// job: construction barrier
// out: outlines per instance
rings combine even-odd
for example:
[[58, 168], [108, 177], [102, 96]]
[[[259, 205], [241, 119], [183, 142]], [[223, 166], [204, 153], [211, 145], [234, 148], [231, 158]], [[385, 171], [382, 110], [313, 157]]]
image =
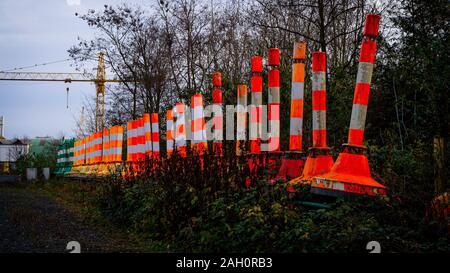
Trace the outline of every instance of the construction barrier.
[[160, 142], [159, 135], [159, 121], [158, 114], [156, 113], [152, 113], [151, 116], [151, 128], [152, 134], [151, 132], [152, 152], [152, 157], [155, 158], [159, 158], [160, 156], [160, 145], [159, 140]]
[[152, 135], [152, 126], [151, 115], [147, 113], [145, 113], [143, 117], [144, 121], [144, 126], [145, 146], [145, 156], [148, 157], [152, 157], [153, 155]]
[[[262, 118], [263, 102], [263, 60], [261, 56], [253, 56], [251, 62], [252, 75], [251, 80], [251, 106], [248, 110], [247, 87], [244, 83], [237, 86], [236, 154], [249, 164], [242, 164], [243, 170], [248, 167], [249, 175], [246, 182], [259, 177], [261, 169], [273, 171], [276, 176], [269, 176], [270, 182], [279, 177], [285, 180], [297, 177], [288, 183], [288, 190], [295, 190], [295, 185], [310, 185], [312, 193], [328, 195], [357, 194], [373, 195], [386, 193], [385, 187], [372, 179], [367, 158], [364, 154], [364, 131], [376, 45], [375, 39], [378, 33], [380, 15], [369, 14], [366, 19], [355, 88], [352, 112], [348, 135], [348, 143], [344, 145], [344, 149], [334, 163], [327, 142], [326, 113], [326, 100], [327, 72], [325, 52], [313, 52], [312, 58], [312, 146], [308, 150], [306, 161], [303, 147], [303, 107], [304, 109], [306, 43], [300, 42], [294, 44], [292, 60], [292, 76], [290, 98], [289, 151], [281, 152], [280, 125], [280, 49], [271, 47], [268, 51], [268, 116], [267, 121]], [[72, 148], [64, 142], [59, 148], [56, 173], [75, 175], [99, 175], [111, 173], [111, 167], [115, 168], [124, 164], [123, 158], [134, 173], [143, 171], [143, 164], [147, 158], [157, 158], [161, 156], [160, 145], [159, 118], [158, 113], [145, 114], [142, 117], [128, 122], [126, 127], [127, 151], [125, 157], [122, 150], [123, 146], [124, 129], [120, 126], [114, 126], [72, 142]], [[166, 111], [166, 149], [168, 158], [176, 151], [183, 157], [190, 155], [199, 155], [203, 166], [204, 154], [208, 146], [207, 140], [203, 96], [195, 93], [190, 100], [191, 109], [183, 102], [176, 103], [175, 107]], [[212, 150], [214, 155], [224, 155], [223, 149], [222, 76], [218, 71], [212, 74], [213, 128]], [[268, 138], [262, 142], [263, 122], [268, 124]], [[124, 178], [133, 173], [125, 172]], [[249, 131], [248, 146], [246, 140]]]
[[290, 117], [290, 125], [289, 148], [290, 151], [302, 151], [303, 123], [304, 90], [304, 85], [305, 65], [304, 63], [306, 55], [306, 42], [294, 43], [294, 50], [292, 68], [291, 102]]
[[312, 122], [313, 126], [312, 145], [308, 152], [308, 156], [301, 176], [291, 181], [288, 186], [288, 191], [294, 191], [294, 187], [303, 183], [309, 183], [312, 177], [323, 174], [329, 171], [333, 165], [333, 159], [330, 153], [330, 149], [327, 145], [326, 136], [326, 52], [314, 52], [312, 55], [312, 115], [313, 119]]
[[268, 64], [269, 68], [268, 75], [268, 114], [269, 136], [266, 151], [269, 151], [269, 153], [280, 152], [280, 72], [278, 68], [280, 64], [280, 50], [277, 48], [270, 48], [268, 52]]
[[299, 42], [294, 44], [293, 52], [292, 75], [291, 92], [290, 115], [289, 142], [289, 151], [284, 154], [278, 174], [276, 179], [288, 180], [299, 177], [302, 173], [305, 162], [304, 155], [302, 148], [303, 138], [303, 118], [304, 96], [304, 82], [305, 70], [306, 46], [306, 42]]
[[171, 109], [166, 111], [166, 147], [167, 155], [169, 158], [172, 154], [174, 149], [175, 144], [174, 139], [174, 116], [173, 112], [175, 112]]
[[243, 155], [244, 150], [246, 149], [245, 144], [246, 137], [247, 133], [247, 92], [247, 85], [241, 84], [237, 86], [237, 119], [236, 124], [237, 122], [236, 129], [237, 127], [236, 136], [236, 154], [239, 156]]
[[[259, 167], [263, 164], [263, 156], [261, 153], [262, 120], [262, 103], [263, 95], [262, 97], [263, 85], [262, 73], [263, 71], [263, 60], [262, 56], [253, 56], [251, 60], [251, 68], [252, 72], [251, 83], [251, 103], [249, 125], [249, 143], [250, 157], [248, 160], [248, 165], [250, 176], [256, 177]], [[247, 188], [251, 185], [247, 183]], [[251, 178], [246, 181], [250, 182]]]
[[261, 150], [260, 146], [261, 142], [262, 122], [262, 89], [263, 83], [261, 74], [263, 70], [262, 57], [260, 56], [253, 56], [251, 62], [252, 73], [251, 82], [251, 102], [253, 106], [250, 110], [250, 132], [251, 132], [249, 140], [250, 140], [250, 154], [260, 154]]
[[223, 155], [223, 147], [222, 143], [223, 137], [223, 127], [222, 92], [221, 88], [222, 84], [221, 72], [215, 72], [213, 75], [213, 85], [214, 89], [212, 94], [213, 98], [214, 113], [213, 120], [213, 134], [214, 138], [213, 143], [213, 151], [215, 155]]
[[106, 175], [109, 173], [108, 166], [109, 153], [110, 147], [109, 149], [110, 141], [110, 136], [109, 131], [111, 131], [107, 128], [104, 128], [102, 134], [102, 145], [101, 158], [99, 168], [99, 174], [102, 175]]
[[175, 134], [176, 148], [181, 157], [186, 157], [187, 155], [187, 130], [186, 126], [187, 122], [186, 113], [186, 108], [185, 104], [181, 103], [177, 103], [176, 106], [176, 129]]
[[110, 138], [109, 149], [108, 158], [107, 162], [111, 164], [121, 163], [123, 161], [122, 158], [123, 137], [124, 131], [122, 126], [114, 126], [110, 128]]
[[373, 40], [378, 34], [380, 15], [370, 14], [366, 18], [364, 33], [364, 38], [362, 42], [357, 76], [348, 139], [348, 143], [344, 145], [344, 150], [339, 155], [331, 170], [327, 173], [313, 178], [311, 186], [314, 193], [329, 195], [343, 195], [347, 194], [386, 195], [386, 188], [371, 177], [368, 159], [364, 152], [366, 148], [363, 144], [365, 123], [374, 61], [376, 52], [376, 42]]
[[138, 145], [137, 150], [137, 159], [138, 161], [142, 161], [145, 160], [146, 148], [146, 143], [144, 125], [144, 118], [139, 118], [137, 121], [137, 134], [138, 132], [137, 141], [138, 142], [137, 145]]
[[73, 167], [75, 158], [74, 157], [74, 151], [75, 139], [66, 139], [58, 146], [56, 167], [53, 173], [58, 176], [63, 176], [71, 172]]
[[206, 133], [204, 112], [203, 103], [203, 98], [201, 94], [196, 94], [191, 97], [191, 113], [192, 111], [191, 128], [192, 135], [191, 144], [191, 148], [194, 154], [203, 155], [207, 148]]
[[137, 134], [136, 129], [136, 122], [134, 121], [130, 121], [128, 122], [127, 123], [127, 162], [131, 162], [135, 161], [136, 155], [135, 157], [136, 151], [136, 142], [137, 144], [136, 138]]

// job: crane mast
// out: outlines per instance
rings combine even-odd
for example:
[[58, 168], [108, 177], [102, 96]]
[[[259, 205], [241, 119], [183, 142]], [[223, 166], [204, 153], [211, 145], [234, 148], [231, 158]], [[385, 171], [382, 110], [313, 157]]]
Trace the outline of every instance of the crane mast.
[[96, 115], [95, 119], [96, 131], [101, 131], [104, 127], [105, 109], [104, 105], [105, 101], [105, 83], [135, 82], [135, 80], [106, 79], [106, 71], [105, 67], [104, 52], [99, 52], [98, 59], [97, 73], [96, 77], [89, 73], [56, 73], [34, 72], [16, 72], [0, 71], [0, 80], [11, 81], [38, 81], [63, 82], [67, 83], [76, 82], [94, 82], [96, 86]]
[[96, 131], [102, 131], [104, 127], [104, 104], [105, 82], [105, 77], [106, 79], [105, 69], [104, 56], [103, 52], [99, 52], [98, 62], [98, 66], [96, 84]]

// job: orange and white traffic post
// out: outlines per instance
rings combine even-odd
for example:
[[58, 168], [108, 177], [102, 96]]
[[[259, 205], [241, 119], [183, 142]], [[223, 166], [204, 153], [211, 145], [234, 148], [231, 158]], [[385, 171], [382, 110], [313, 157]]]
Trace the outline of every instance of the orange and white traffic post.
[[160, 145], [159, 140], [160, 142], [159, 135], [159, 121], [158, 114], [156, 113], [152, 113], [151, 116], [151, 128], [152, 132], [151, 135], [152, 149], [152, 154], [153, 158], [159, 159], [160, 155]]
[[262, 94], [263, 82], [262, 78], [263, 66], [263, 60], [261, 56], [253, 56], [251, 60], [252, 77], [251, 78], [251, 101], [252, 107], [250, 110], [250, 135], [249, 139], [250, 143], [250, 154], [260, 154], [261, 150], [261, 143], [262, 121]]
[[167, 157], [169, 157], [172, 155], [174, 147], [175, 147], [174, 136], [174, 116], [173, 112], [175, 112], [171, 109], [166, 111], [166, 145]]
[[269, 136], [267, 146], [266, 150], [270, 153], [278, 153], [280, 150], [280, 72], [278, 68], [280, 64], [280, 50], [277, 48], [270, 48], [268, 51], [268, 64], [269, 68], [268, 75], [268, 116]]
[[303, 128], [303, 117], [304, 95], [305, 58], [306, 56], [306, 42], [299, 42], [294, 44], [292, 70], [291, 98], [290, 119], [289, 151], [294, 152], [302, 152]]
[[[268, 68], [269, 66], [268, 76], [268, 141], [261, 144], [261, 150], [268, 152], [268, 155], [265, 162], [265, 168], [271, 171], [275, 171], [278, 174], [281, 164], [280, 141], [280, 72], [278, 68], [280, 65], [280, 50], [277, 48], [270, 48], [268, 51]], [[271, 177], [270, 183], [275, 183], [276, 175]]]
[[187, 138], [186, 117], [186, 105], [180, 102], [176, 104], [176, 124], [175, 135], [176, 149], [180, 156], [182, 157], [186, 157], [187, 155]]
[[376, 38], [378, 34], [380, 15], [376, 14], [367, 14], [364, 30], [364, 38], [362, 42], [353, 103], [348, 139], [348, 143], [343, 145], [345, 149], [339, 155], [330, 172], [313, 178], [311, 185], [311, 191], [318, 194], [331, 195], [337, 196], [350, 194], [381, 195], [386, 195], [386, 188], [371, 177], [367, 156], [363, 153], [366, 148], [363, 144], [365, 122], [369, 97], [373, 68], [376, 52]]
[[237, 86], [237, 117], [236, 121], [237, 125], [236, 126], [237, 130], [236, 135], [236, 155], [241, 156], [244, 152], [246, 150], [245, 143], [247, 132], [247, 93], [248, 89], [246, 84], [241, 84]]
[[131, 163], [132, 162], [136, 159], [134, 157], [135, 155], [136, 143], [135, 132], [136, 130], [135, 125], [136, 125], [135, 121], [131, 121], [127, 122], [127, 162]]
[[148, 158], [152, 157], [152, 150], [153, 152], [152, 145], [152, 137], [151, 122], [151, 118], [150, 114], [146, 113], [145, 112], [143, 117], [144, 119], [144, 125], [145, 145], [145, 157]]
[[302, 150], [303, 136], [303, 119], [304, 97], [305, 57], [306, 59], [306, 42], [296, 42], [293, 47], [292, 68], [291, 98], [290, 109], [289, 151], [285, 152], [277, 178], [286, 179], [290, 179], [298, 177], [302, 174], [303, 167], [305, 162], [303, 148]]
[[221, 88], [222, 84], [222, 78], [220, 72], [214, 72], [212, 78], [214, 90], [212, 92], [213, 104], [213, 108], [218, 108], [214, 110], [213, 123], [213, 134], [214, 138], [213, 143], [213, 154], [218, 155], [223, 155], [223, 147], [222, 143], [223, 137], [223, 117], [222, 106], [223, 102], [222, 97], [222, 92]]
[[312, 136], [312, 146], [309, 150], [309, 152], [302, 175], [303, 180], [307, 180], [316, 175], [322, 174], [330, 170], [334, 162], [332, 157], [330, 154], [330, 149], [327, 144], [326, 112], [326, 77], [327, 71], [326, 56], [326, 52], [314, 52], [312, 55], [312, 123], [313, 127]]
[[145, 160], [146, 147], [144, 123], [144, 118], [142, 117], [137, 120], [137, 146], [137, 160], [141, 162]]
[[[251, 59], [251, 68], [252, 72], [251, 83], [251, 106], [249, 110], [250, 114], [249, 127], [249, 143], [250, 157], [248, 160], [248, 166], [251, 176], [255, 176], [258, 171], [258, 167], [262, 164], [263, 160], [261, 157], [261, 146], [262, 124], [262, 103], [263, 95], [262, 97], [263, 85], [262, 73], [263, 71], [263, 60], [262, 56], [253, 56]], [[248, 183], [246, 187], [250, 186]]]
[[309, 149], [308, 154], [303, 171], [301, 176], [289, 182], [288, 191], [293, 191], [294, 189], [290, 186], [294, 186], [299, 183], [310, 183], [311, 178], [317, 175], [323, 174], [329, 171], [333, 165], [333, 159], [330, 153], [330, 149], [327, 145], [326, 137], [327, 133], [326, 124], [326, 52], [314, 52], [312, 55], [312, 123], [313, 127], [312, 138], [312, 147]]
[[191, 110], [192, 114], [191, 125], [191, 130], [192, 134], [191, 145], [192, 152], [197, 155], [203, 155], [207, 148], [206, 133], [204, 113], [203, 102], [203, 98], [201, 94], [196, 94], [191, 97]]

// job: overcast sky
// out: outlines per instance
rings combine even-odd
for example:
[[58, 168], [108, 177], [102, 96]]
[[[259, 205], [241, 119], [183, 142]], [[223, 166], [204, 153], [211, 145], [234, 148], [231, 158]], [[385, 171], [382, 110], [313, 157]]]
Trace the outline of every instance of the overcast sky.
[[[112, 5], [120, 4], [124, 0], [0, 0], [0, 71], [20, 67], [66, 59], [69, 57], [67, 51], [71, 46], [77, 43], [77, 37], [92, 38], [95, 30], [90, 29], [85, 22], [75, 16], [75, 11], [82, 15], [89, 9], [101, 10], [105, 4]], [[88, 83], [74, 83], [68, 84], [56, 82], [38, 82], [0, 81], [0, 115], [5, 117], [5, 137], [9, 138], [26, 136], [31, 138], [39, 136], [48, 136], [59, 137], [63, 135], [70, 136], [74, 135], [75, 118], [79, 118], [83, 99], [87, 96], [95, 95], [95, 85]], [[64, 62], [20, 71], [65, 72], [75, 72], [75, 68], [70, 66], [71, 62]], [[133, 3], [148, 7], [156, 0], [128, 0], [127, 3]], [[66, 108], [66, 87], [70, 87], [69, 100], [69, 109]]]

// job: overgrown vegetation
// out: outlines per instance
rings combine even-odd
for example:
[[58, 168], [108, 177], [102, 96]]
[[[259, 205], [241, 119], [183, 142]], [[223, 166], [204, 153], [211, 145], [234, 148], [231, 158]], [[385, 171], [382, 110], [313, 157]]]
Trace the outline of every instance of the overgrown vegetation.
[[[166, 251], [201, 252], [367, 252], [365, 248], [367, 242], [375, 240], [381, 243], [383, 252], [450, 252], [450, 239], [445, 226], [441, 227], [425, 217], [427, 200], [423, 200], [412, 194], [373, 198], [357, 197], [348, 200], [340, 199], [332, 199], [310, 195], [307, 186], [295, 194], [287, 193], [284, 184], [269, 185], [265, 176], [248, 188], [245, 185], [246, 171], [240, 168], [239, 159], [231, 156], [221, 160], [217, 157], [206, 155], [204, 161], [192, 158], [181, 159], [176, 156], [163, 162], [147, 161], [145, 175], [124, 179], [118, 173], [100, 182], [85, 182], [87, 187], [77, 187], [76, 194], [78, 200], [89, 203], [96, 212], [121, 228], [155, 242], [161, 242], [160, 248]], [[328, 209], [308, 206], [301, 202], [317, 202], [330, 205]]]

